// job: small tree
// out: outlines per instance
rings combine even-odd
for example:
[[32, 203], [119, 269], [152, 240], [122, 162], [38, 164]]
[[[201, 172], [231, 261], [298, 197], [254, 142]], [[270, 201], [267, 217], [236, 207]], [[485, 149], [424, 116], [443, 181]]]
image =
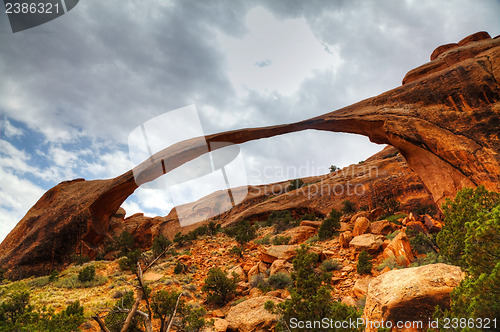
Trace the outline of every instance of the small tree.
[[289, 188], [288, 186], [288, 191], [292, 191], [300, 188], [304, 186], [304, 183], [302, 179], [297, 179], [290, 181]]
[[221, 229], [221, 225], [214, 222], [215, 221], [210, 221], [208, 224], [208, 230], [211, 237], [218, 233]]
[[58, 280], [59, 278], [59, 274], [57, 270], [53, 270], [49, 276], [49, 282], [54, 282]]
[[201, 290], [207, 294], [207, 302], [210, 303], [221, 306], [225, 304], [235, 296], [236, 287], [236, 283], [234, 279], [228, 278], [224, 272], [218, 267], [212, 268], [208, 271], [207, 279], [206, 277], [205, 282]]
[[356, 210], [355, 204], [351, 201], [346, 199], [342, 203], [342, 212], [345, 214], [349, 214], [355, 212]]
[[152, 248], [154, 256], [157, 256], [164, 252], [172, 243], [173, 242], [166, 238], [163, 234], [159, 234], [159, 235], [155, 237], [152, 243]]
[[116, 249], [119, 250], [119, 256], [125, 256], [131, 251], [135, 249], [135, 241], [133, 237], [129, 232], [125, 231], [123, 231], [119, 236], [114, 239]]
[[[275, 307], [273, 303], [266, 302], [265, 308], [280, 315], [282, 319], [277, 323], [277, 328], [289, 330], [288, 325], [292, 317], [300, 321], [309, 321], [320, 320], [327, 318], [340, 321], [350, 319], [355, 320], [362, 315], [355, 309], [339, 302], [333, 301], [330, 291], [330, 274], [316, 268], [318, 261], [318, 254], [309, 251], [307, 246], [303, 245], [297, 250], [297, 254], [293, 262], [294, 271], [292, 274], [293, 283], [290, 292], [291, 298]], [[318, 328], [314, 328], [307, 331], [323, 331], [323, 329]]]
[[331, 165], [329, 168], [329, 169], [331, 173], [334, 172], [335, 172], [340, 169], [340, 168], [334, 165]]
[[445, 225], [438, 235], [437, 240], [441, 254], [454, 264], [460, 266], [466, 275], [459, 286], [455, 288], [451, 294], [451, 306], [449, 311], [437, 313], [442, 316], [459, 318], [464, 317], [478, 318], [485, 317], [500, 317], [500, 265], [500, 194], [487, 191], [482, 185], [475, 189], [465, 188], [458, 192], [454, 200], [447, 200], [443, 207], [443, 211], [445, 215]]
[[173, 316], [176, 307], [182, 308], [184, 305], [184, 300], [180, 299], [181, 292], [160, 290], [153, 294], [151, 298], [151, 308], [153, 311], [155, 317], [160, 319], [160, 332], [166, 331], [168, 325]]
[[323, 221], [318, 231], [318, 236], [321, 240], [325, 240], [332, 237], [335, 233], [337, 231], [340, 229], [340, 219], [342, 215], [339, 211], [333, 209], [330, 213], [328, 218]]
[[364, 250], [359, 254], [358, 258], [357, 267], [357, 272], [360, 274], [367, 274], [371, 272], [372, 268], [372, 257], [369, 253]]
[[136, 272], [137, 267], [137, 263], [140, 259], [142, 255], [142, 251], [140, 249], [136, 249], [127, 253], [126, 257], [122, 257], [119, 261], [119, 267], [123, 270], [131, 270], [132, 272]]
[[[128, 310], [129, 312], [134, 304], [134, 292], [129, 290], [122, 298], [117, 300], [115, 304], [114, 310], [107, 315], [105, 319], [105, 323], [110, 332], [120, 332], [128, 316]], [[132, 319], [128, 331], [138, 332], [143, 331], [138, 327], [142, 319], [141, 316], [135, 315]]]
[[96, 273], [95, 266], [93, 265], [89, 265], [81, 270], [78, 275], [78, 278], [80, 282], [88, 282], [94, 280]]

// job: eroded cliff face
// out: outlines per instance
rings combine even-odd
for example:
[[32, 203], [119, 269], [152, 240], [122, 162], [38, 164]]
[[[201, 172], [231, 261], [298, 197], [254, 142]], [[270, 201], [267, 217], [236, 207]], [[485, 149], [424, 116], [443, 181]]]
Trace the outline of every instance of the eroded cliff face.
[[110, 218], [129, 195], [141, 184], [152, 180], [182, 164], [199, 156], [206, 152], [206, 142], [223, 146], [227, 143], [237, 144], [253, 140], [309, 129], [354, 133], [368, 136], [373, 142], [391, 145], [400, 151], [411, 169], [416, 172], [436, 203], [441, 204], [446, 197], [454, 196], [459, 189], [482, 184], [490, 190], [500, 191], [500, 142], [499, 137], [500, 117], [500, 38], [491, 39], [487, 33], [481, 32], [468, 37], [458, 43], [444, 46], [433, 52], [432, 61], [409, 72], [403, 81], [403, 85], [380, 95], [327, 114], [292, 124], [236, 130], [188, 140], [172, 146], [154, 155], [155, 163], [145, 162], [134, 169], [114, 179], [88, 181], [78, 180], [61, 183], [48, 191], [28, 212], [15, 228], [0, 245], [0, 266], [9, 269], [10, 277], [17, 278], [44, 273], [65, 262], [70, 254], [77, 252], [95, 254], [95, 249], [109, 231]]

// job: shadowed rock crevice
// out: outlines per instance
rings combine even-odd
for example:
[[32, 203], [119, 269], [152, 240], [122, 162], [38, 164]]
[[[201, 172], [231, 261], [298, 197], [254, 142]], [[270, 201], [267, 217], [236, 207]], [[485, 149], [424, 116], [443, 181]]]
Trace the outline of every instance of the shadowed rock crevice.
[[153, 164], [149, 159], [134, 169], [113, 179], [88, 181], [78, 180], [64, 182], [49, 190], [30, 210], [0, 245], [0, 265], [10, 270], [9, 275], [14, 278], [50, 272], [50, 268], [62, 264], [74, 251], [95, 255], [95, 248], [107, 235], [111, 217], [123, 202], [139, 186], [207, 152], [206, 143], [223, 142], [235, 144], [310, 129], [366, 135], [372, 142], [391, 145], [401, 152], [411, 169], [417, 173], [438, 204], [464, 187], [472, 187], [482, 184], [489, 190], [500, 191], [500, 140], [499, 136], [500, 118], [500, 38], [492, 39], [484, 32], [467, 37], [456, 45], [442, 48], [433, 55], [434, 60], [411, 71], [404, 78], [403, 85], [380, 95], [314, 118], [290, 124], [237, 130], [195, 138], [175, 144], [155, 154]]

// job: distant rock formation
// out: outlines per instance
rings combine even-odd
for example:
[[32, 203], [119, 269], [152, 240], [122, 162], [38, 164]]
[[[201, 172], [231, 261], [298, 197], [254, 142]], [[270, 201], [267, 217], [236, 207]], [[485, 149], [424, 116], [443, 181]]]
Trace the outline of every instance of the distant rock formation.
[[[411, 169], [416, 172], [438, 205], [462, 188], [483, 185], [489, 190], [500, 191], [500, 141], [499, 137], [500, 117], [500, 38], [492, 38], [484, 31], [465, 38], [456, 45], [438, 48], [432, 55], [434, 60], [409, 72], [405, 77], [402, 86], [344, 108], [311, 119], [284, 125], [236, 130], [183, 141], [154, 154], [154, 165], [148, 160], [135, 168], [113, 179], [88, 181], [78, 180], [64, 182], [49, 190], [29, 211], [0, 245], [0, 267], [7, 268], [11, 279], [46, 273], [67, 261], [69, 254], [77, 252], [95, 254], [97, 247], [107, 235], [111, 218], [123, 202], [139, 185], [152, 180], [205, 153], [206, 143], [235, 144], [309, 129], [353, 133], [368, 136], [372, 142], [391, 145], [403, 155]], [[141, 174], [134, 180], [134, 174]]]

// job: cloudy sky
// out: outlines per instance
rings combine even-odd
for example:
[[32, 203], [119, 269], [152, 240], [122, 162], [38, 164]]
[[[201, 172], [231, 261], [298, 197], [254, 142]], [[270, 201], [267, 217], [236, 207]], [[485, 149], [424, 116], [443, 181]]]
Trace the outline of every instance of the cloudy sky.
[[[82, 0], [73, 10], [52, 22], [13, 34], [3, 7], [0, 16], [0, 242], [45, 191], [61, 181], [80, 177], [91, 179], [115, 177], [134, 166], [129, 156], [130, 135], [148, 120], [163, 118], [167, 112], [195, 104], [197, 112], [190, 125], [175, 122], [171, 133], [211, 133], [240, 128], [292, 122], [319, 115], [399, 86], [406, 72], [427, 61], [432, 50], [442, 44], [455, 42], [472, 33], [485, 29], [493, 36], [500, 34], [500, 2], [495, 0], [423, 1], [298, 1], [194, 1]], [[383, 148], [370, 142], [366, 138], [347, 134], [307, 131], [240, 145], [240, 156], [247, 183], [265, 183], [302, 176], [325, 173], [329, 165], [346, 166], [364, 159]], [[140, 211], [150, 215], [166, 215], [175, 203], [189, 200], [197, 195], [190, 190], [172, 192], [139, 188], [123, 205], [129, 215]]]

